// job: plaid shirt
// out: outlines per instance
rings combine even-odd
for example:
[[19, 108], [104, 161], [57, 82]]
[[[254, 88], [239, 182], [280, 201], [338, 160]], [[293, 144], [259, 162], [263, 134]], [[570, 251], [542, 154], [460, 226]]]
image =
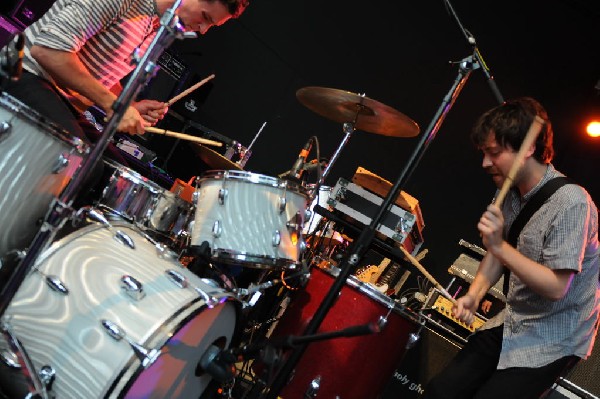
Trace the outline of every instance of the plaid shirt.
[[[525, 256], [554, 270], [562, 269], [573, 270], [575, 274], [568, 292], [561, 300], [553, 301], [534, 293], [512, 272], [510, 278], [510, 286], [505, 310], [487, 322], [484, 328], [491, 328], [504, 323], [503, 341], [498, 370], [513, 367], [542, 367], [564, 356], [575, 355], [585, 359], [591, 352], [598, 323], [600, 304], [598, 221], [597, 208], [586, 191], [578, 185], [568, 183], [556, 191], [531, 218], [519, 235], [517, 249]], [[549, 180], [562, 174], [549, 165], [543, 178], [531, 191], [521, 198], [517, 190], [510, 190], [502, 209], [505, 220], [505, 236], [518, 214], [530, 198]]]

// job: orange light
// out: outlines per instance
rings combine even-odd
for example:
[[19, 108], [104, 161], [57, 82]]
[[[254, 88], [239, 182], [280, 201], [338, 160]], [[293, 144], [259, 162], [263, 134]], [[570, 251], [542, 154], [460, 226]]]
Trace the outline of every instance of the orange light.
[[600, 137], [600, 121], [592, 121], [587, 124], [586, 129], [587, 134], [591, 137], [595, 138]]
[[295, 231], [294, 230], [291, 234], [291, 242], [293, 246], [296, 246], [298, 242], [298, 233]]

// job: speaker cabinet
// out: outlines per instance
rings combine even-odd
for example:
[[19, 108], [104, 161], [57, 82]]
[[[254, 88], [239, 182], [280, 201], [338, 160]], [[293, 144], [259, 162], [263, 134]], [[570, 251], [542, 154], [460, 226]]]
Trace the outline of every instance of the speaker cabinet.
[[[589, 358], [579, 362], [564, 379], [562, 378], [556, 383], [561, 387], [570, 392], [575, 394], [579, 397], [586, 399], [596, 398], [600, 398], [600, 338], [597, 333], [595, 345]], [[562, 397], [550, 395], [548, 399], [557, 399]]]
[[444, 368], [461, 348], [460, 344], [441, 335], [427, 328], [423, 328], [421, 332], [419, 341], [411, 349], [407, 350], [385, 389], [381, 399], [395, 399], [399, 398], [408, 399], [416, 399], [421, 398], [424, 392], [424, 388], [429, 381]]

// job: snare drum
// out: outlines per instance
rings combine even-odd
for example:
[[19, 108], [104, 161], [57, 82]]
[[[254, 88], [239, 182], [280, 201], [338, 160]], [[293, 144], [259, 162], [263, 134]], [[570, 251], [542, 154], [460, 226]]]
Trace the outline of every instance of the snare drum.
[[56, 374], [50, 396], [60, 398], [198, 398], [213, 378], [197, 367], [203, 355], [212, 345], [222, 349], [230, 346], [238, 316], [238, 307], [232, 296], [208, 281], [197, 277], [150, 243], [138, 229], [128, 224], [117, 222], [110, 228], [93, 225], [82, 228], [56, 242], [41, 255], [7, 308], [8, 323], [30, 359], [36, 372], [48, 365]]
[[301, 234], [303, 226], [308, 197], [305, 189], [300, 185], [292, 182], [254, 173], [230, 170], [231, 171], [208, 171], [198, 179], [198, 198], [191, 238], [191, 245], [200, 246], [206, 241], [210, 247], [213, 259], [223, 262], [259, 268], [295, 268], [304, 245]]
[[[324, 318], [318, 332], [334, 332], [348, 327], [370, 323], [377, 323], [380, 316], [387, 316], [387, 323], [380, 333], [353, 337], [337, 338], [309, 343], [306, 350], [297, 364], [291, 380], [281, 392], [280, 396], [285, 399], [309, 397], [305, 394], [312, 389], [318, 398], [349, 398], [374, 399], [379, 397], [393, 373], [404, 352], [409, 335], [417, 329], [418, 324], [416, 315], [379, 292], [375, 287], [362, 283], [355, 276], [350, 276], [341, 291], [340, 296]], [[319, 307], [332, 285], [336, 275], [336, 268], [322, 269], [315, 267], [304, 290], [297, 291], [275, 329], [272, 338], [290, 335], [301, 335]]]
[[78, 138], [59, 128], [19, 101], [5, 93], [1, 93], [0, 98], [0, 224], [0, 257], [4, 256], [10, 251], [27, 247], [39, 229], [41, 220], [45, 217], [54, 198], [60, 195], [77, 170], [89, 148]]
[[108, 169], [112, 171], [110, 178], [103, 188], [100, 199], [96, 201], [98, 205], [123, 218], [128, 221], [137, 223], [153, 231], [168, 235], [176, 235], [178, 230], [187, 223], [181, 219], [191, 217], [192, 209], [191, 203], [187, 202], [174, 193], [161, 187], [147, 178], [132, 170], [111, 160], [104, 160]]

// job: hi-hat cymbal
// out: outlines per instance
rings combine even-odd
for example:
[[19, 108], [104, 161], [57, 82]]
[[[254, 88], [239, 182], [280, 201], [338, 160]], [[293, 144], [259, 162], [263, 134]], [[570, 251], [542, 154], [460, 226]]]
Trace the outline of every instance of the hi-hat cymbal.
[[386, 136], [403, 137], [412, 137], [418, 135], [420, 129], [416, 122], [393, 108], [364, 96], [343, 90], [320, 87], [307, 87], [299, 89], [296, 93], [298, 100], [309, 109], [324, 117], [340, 123], [354, 122], [355, 129]]
[[190, 143], [194, 151], [201, 159], [204, 162], [211, 168], [219, 170], [243, 170], [240, 165], [230, 160], [211, 149], [203, 145], [195, 143]]

